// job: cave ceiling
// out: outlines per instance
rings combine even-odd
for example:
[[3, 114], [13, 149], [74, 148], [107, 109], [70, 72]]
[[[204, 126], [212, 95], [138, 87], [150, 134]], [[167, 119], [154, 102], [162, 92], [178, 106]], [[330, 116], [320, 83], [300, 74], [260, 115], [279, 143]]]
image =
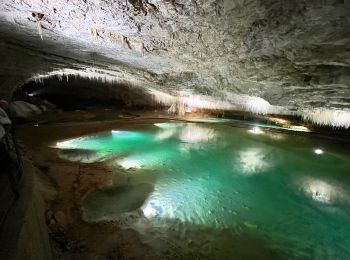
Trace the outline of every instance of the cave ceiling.
[[333, 109], [348, 111], [350, 106], [350, 1], [346, 0], [273, 0], [87, 0], [7, 0], [0, 3], [1, 63], [0, 87], [4, 90], [31, 78], [46, 74], [67, 73], [126, 81], [165, 95], [192, 97], [203, 97], [225, 107], [234, 106], [241, 99], [260, 98], [272, 105], [290, 111], [312, 108]]

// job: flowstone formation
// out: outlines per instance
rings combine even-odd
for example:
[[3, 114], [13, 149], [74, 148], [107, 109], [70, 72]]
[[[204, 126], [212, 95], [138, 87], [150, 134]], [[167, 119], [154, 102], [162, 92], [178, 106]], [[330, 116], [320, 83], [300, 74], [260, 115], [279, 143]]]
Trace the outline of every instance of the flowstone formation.
[[0, 26], [1, 38], [0, 51], [2, 55], [0, 82], [0, 96], [9, 96], [13, 88], [31, 79], [38, 79], [53, 75], [75, 75], [114, 82], [126, 82], [141, 87], [154, 96], [155, 101], [167, 106], [182, 103], [189, 107], [214, 109], [243, 110], [259, 113], [297, 114], [316, 123], [340, 127], [350, 127], [350, 20], [350, 2], [342, 0], [283, 1], [279, 0], [174, 0], [170, 1], [162, 0], [9, 0], [0, 2]]

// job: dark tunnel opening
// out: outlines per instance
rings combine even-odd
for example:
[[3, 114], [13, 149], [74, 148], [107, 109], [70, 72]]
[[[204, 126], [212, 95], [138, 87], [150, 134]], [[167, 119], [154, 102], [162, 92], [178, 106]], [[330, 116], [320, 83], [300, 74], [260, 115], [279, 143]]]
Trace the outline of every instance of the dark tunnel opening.
[[129, 109], [148, 109], [146, 108], [153, 105], [151, 103], [146, 101], [149, 97], [148, 93], [133, 85], [125, 82], [112, 83], [99, 80], [90, 79], [77, 76], [69, 76], [65, 77], [55, 76], [39, 80], [32, 80], [17, 88], [13, 94], [13, 100], [19, 100], [28, 101], [35, 104], [35, 100], [39, 99], [48, 101], [63, 111], [86, 110], [93, 108], [120, 109], [126, 108]]

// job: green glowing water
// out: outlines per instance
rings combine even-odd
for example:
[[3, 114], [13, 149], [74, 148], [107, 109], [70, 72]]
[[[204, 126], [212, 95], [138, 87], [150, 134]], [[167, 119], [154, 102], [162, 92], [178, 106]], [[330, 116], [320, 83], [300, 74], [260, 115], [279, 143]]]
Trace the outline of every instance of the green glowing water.
[[[349, 147], [338, 145], [326, 140], [264, 131], [250, 131], [221, 124], [187, 123], [168, 123], [152, 125], [125, 130], [120, 130], [59, 142], [56, 147], [64, 149], [86, 149], [96, 153], [97, 158], [105, 158], [107, 164], [116, 168], [116, 174], [126, 178], [128, 184], [137, 192], [137, 187], [143, 183], [151, 184], [153, 188], [144, 193], [143, 199], [137, 194], [137, 203], [142, 204], [143, 220], [132, 223], [140, 233], [144, 232], [148, 242], [157, 244], [157, 237], [182, 250], [199, 251], [209, 257], [232, 259], [234, 255], [244, 255], [240, 249], [254, 252], [255, 248], [267, 248], [277, 252], [276, 258], [282, 257], [302, 259], [350, 259], [350, 160]], [[91, 219], [114, 217], [113, 212], [120, 214], [120, 197], [113, 199], [113, 193], [121, 197], [122, 190], [91, 193], [85, 201], [85, 210]], [[106, 207], [106, 203], [110, 204], [107, 212], [102, 212]], [[211, 232], [216, 235], [205, 237]], [[118, 167], [125, 169], [118, 172]], [[265, 258], [258, 254], [257, 258]]]

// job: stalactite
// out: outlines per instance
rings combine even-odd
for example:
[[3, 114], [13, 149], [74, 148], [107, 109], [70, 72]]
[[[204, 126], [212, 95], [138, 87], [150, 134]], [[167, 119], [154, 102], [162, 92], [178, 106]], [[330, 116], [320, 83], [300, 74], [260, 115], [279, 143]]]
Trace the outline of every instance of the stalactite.
[[[287, 108], [272, 105], [267, 101], [259, 97], [255, 97], [246, 95], [227, 95], [221, 98], [207, 95], [199, 95], [188, 92], [179, 91], [178, 93], [171, 94], [156, 90], [149, 86], [145, 86], [144, 82], [129, 82], [130, 86], [137, 86], [144, 85], [145, 93], [149, 94], [155, 104], [164, 107], [170, 107], [169, 112], [178, 114], [182, 116], [186, 113], [185, 107], [201, 109], [218, 110], [232, 110], [245, 111], [257, 114], [287, 114], [288, 110]], [[321, 126], [329, 126], [337, 128], [350, 128], [350, 111], [336, 110], [321, 108], [316, 109], [303, 109], [289, 114], [301, 116], [303, 120], [308, 121]], [[119, 82], [125, 84], [125, 81], [115, 76], [93, 69], [87, 69], [83, 71], [73, 70], [66, 69], [49, 73], [44, 75], [35, 76], [32, 79], [40, 81], [51, 76], [64, 77], [76, 76], [104, 82], [114, 83]]]
[[42, 27], [41, 21], [38, 21], [37, 23], [38, 33], [40, 36], [41, 40], [43, 40], [43, 36]]
[[312, 122], [313, 123], [317, 125], [324, 126], [331, 126], [335, 128], [349, 128], [350, 126], [350, 111], [345, 111], [335, 110], [323, 108], [319, 108], [315, 109], [304, 109], [301, 111], [301, 115], [303, 119], [303, 120]]

